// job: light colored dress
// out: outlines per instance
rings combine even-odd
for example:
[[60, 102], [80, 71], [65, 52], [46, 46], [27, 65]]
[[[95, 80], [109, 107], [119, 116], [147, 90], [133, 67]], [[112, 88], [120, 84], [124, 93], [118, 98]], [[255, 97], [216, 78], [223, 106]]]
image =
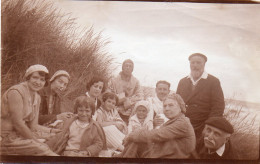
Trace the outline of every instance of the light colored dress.
[[127, 134], [127, 129], [126, 125], [119, 115], [116, 109], [114, 109], [111, 111], [107, 111], [100, 107], [97, 111], [97, 119], [102, 121], [99, 123], [105, 122], [114, 121], [123, 125], [124, 127], [123, 131], [122, 132], [114, 125], [107, 126], [103, 127], [103, 129], [106, 135], [107, 143], [108, 148], [113, 149], [123, 148], [122, 142], [125, 137], [126, 132]]
[[[7, 95], [9, 91], [14, 90], [18, 92], [21, 96], [23, 100], [23, 119], [25, 123], [33, 121], [34, 119], [38, 119], [40, 102], [41, 100], [39, 95], [35, 92], [34, 101], [31, 97], [28, 86], [27, 81], [19, 84], [12, 87], [5, 92], [2, 98], [1, 121], [1, 155], [19, 155], [42, 156], [56, 156], [57, 154], [51, 151], [47, 145], [43, 143], [37, 142], [32, 139], [26, 139], [16, 132], [11, 121]], [[39, 136], [40, 132], [36, 131], [32, 133], [38, 138], [42, 138]]]

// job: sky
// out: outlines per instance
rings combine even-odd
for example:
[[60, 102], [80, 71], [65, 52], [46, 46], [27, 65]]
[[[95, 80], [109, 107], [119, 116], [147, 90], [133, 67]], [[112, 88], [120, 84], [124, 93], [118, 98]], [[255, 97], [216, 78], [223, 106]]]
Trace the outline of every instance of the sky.
[[198, 52], [204, 54], [209, 58], [204, 70], [220, 79], [225, 98], [232, 98], [240, 100], [260, 103], [260, 8], [260, 4], [218, 4], [196, 3], [149, 2], [131, 2], [79, 1], [59, 0], [55, 3], [63, 12], [69, 13], [76, 18], [76, 23], [82, 28], [93, 26], [95, 32], [98, 33], [102, 31], [103, 38], [109, 40], [110, 44], [106, 47], [106, 51], [113, 55], [117, 69], [114, 73], [115, 77], [121, 70], [121, 64], [124, 60], [129, 58], [133, 60], [135, 64], [133, 75], [138, 78], [141, 84], [145, 86], [154, 87], [157, 81], [162, 80], [166, 80], [170, 82], [172, 91], [176, 91], [179, 80], [190, 73], [188, 57], [193, 53]]

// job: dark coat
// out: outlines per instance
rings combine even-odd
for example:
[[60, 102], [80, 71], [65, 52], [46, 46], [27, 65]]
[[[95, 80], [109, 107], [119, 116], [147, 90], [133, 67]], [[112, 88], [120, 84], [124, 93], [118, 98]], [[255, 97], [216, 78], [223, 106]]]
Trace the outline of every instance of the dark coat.
[[[91, 156], [94, 157], [98, 157], [99, 153], [101, 150], [105, 150], [107, 149], [106, 144], [106, 139], [105, 134], [102, 128], [97, 122], [92, 119], [91, 119], [89, 124], [88, 127], [83, 134], [81, 141], [80, 147], [80, 151], [86, 151], [90, 152]], [[77, 118], [77, 116], [66, 121], [63, 128], [62, 132], [57, 134], [46, 142], [48, 146], [49, 146], [51, 150], [58, 154], [62, 154], [62, 153], [65, 149], [67, 145], [67, 141], [69, 140], [69, 129], [71, 125]]]
[[205, 147], [203, 138], [200, 138], [199, 142], [198, 143], [198, 147], [196, 148], [200, 159], [235, 159], [234, 153], [232, 148], [230, 140], [229, 141], [225, 143], [225, 148], [224, 152], [222, 156], [220, 156], [216, 153], [210, 154], [208, 153], [208, 149]]
[[224, 111], [225, 105], [223, 92], [220, 83], [219, 79], [209, 74], [208, 75], [207, 79], [200, 79], [200, 80], [193, 91], [192, 88], [192, 84], [191, 79], [186, 77], [180, 80], [179, 84], [178, 85], [176, 93], [180, 95], [183, 99], [186, 105], [187, 110], [185, 115], [189, 118], [194, 129], [197, 137], [198, 137], [197, 134], [201, 135], [202, 129], [203, 131], [205, 121], [210, 117], [215, 116], [222, 116]]

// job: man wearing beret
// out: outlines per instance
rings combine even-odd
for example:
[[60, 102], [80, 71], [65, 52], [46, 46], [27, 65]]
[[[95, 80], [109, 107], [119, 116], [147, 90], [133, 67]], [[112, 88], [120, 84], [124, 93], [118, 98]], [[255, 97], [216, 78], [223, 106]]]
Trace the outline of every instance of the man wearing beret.
[[204, 159], [234, 159], [234, 155], [229, 138], [234, 131], [233, 127], [232, 126], [225, 118], [221, 117], [211, 117], [204, 123], [206, 124], [204, 129], [202, 133], [202, 136], [198, 142], [197, 151], [199, 158]]
[[136, 102], [142, 99], [143, 95], [141, 90], [139, 81], [135, 78], [132, 74], [134, 68], [134, 64], [132, 60], [128, 59], [123, 62], [122, 66], [122, 70], [117, 77], [113, 78], [108, 84], [108, 87], [109, 91], [113, 92], [118, 95], [119, 100], [118, 111], [120, 116], [124, 121], [127, 125], [128, 123], [128, 119], [132, 112], [132, 110]]
[[210, 117], [218, 116], [222, 116], [224, 111], [225, 105], [223, 92], [220, 83], [219, 79], [207, 73], [204, 69], [207, 61], [207, 57], [200, 53], [195, 53], [189, 56], [190, 66], [191, 71], [189, 75], [180, 80], [177, 89], [176, 93], [180, 95], [183, 99], [186, 105], [187, 110], [186, 115], [190, 120], [195, 132], [197, 140], [199, 139], [202, 131], [205, 125], [205, 121]]

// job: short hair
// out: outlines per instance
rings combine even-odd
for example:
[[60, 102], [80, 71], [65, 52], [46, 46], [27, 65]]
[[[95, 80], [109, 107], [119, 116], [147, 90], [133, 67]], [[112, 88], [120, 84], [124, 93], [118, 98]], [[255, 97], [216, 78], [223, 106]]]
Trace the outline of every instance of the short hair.
[[181, 112], [184, 113], [186, 113], [186, 109], [184, 100], [182, 98], [179, 94], [173, 93], [171, 94], [169, 94], [164, 101], [168, 100], [166, 99], [171, 99], [176, 101], [180, 107], [181, 108]]
[[[35, 71], [39, 73], [39, 75], [44, 77], [46, 82], [45, 83], [44, 87], [47, 87], [49, 83], [49, 74], [45, 72], [41, 71]], [[30, 74], [25, 78], [27, 82], [29, 80], [34, 72]]]
[[192, 57], [197, 56], [198, 56], [202, 57], [205, 61], [206, 62], [207, 62], [207, 58], [204, 54], [200, 53], [194, 53], [190, 55], [188, 59], [190, 60], [188, 61], [190, 61]]
[[75, 99], [74, 108], [74, 114], [77, 114], [78, 111], [77, 111], [79, 107], [84, 107], [89, 108], [91, 109], [91, 113], [93, 117], [95, 111], [95, 107], [91, 104], [89, 98], [86, 96], [80, 96]]
[[106, 82], [102, 77], [98, 76], [95, 76], [87, 83], [86, 88], [88, 92], [93, 84], [94, 86], [94, 84], [99, 82], [103, 82], [103, 87], [101, 93], [103, 93], [106, 89]]
[[161, 80], [156, 83], [156, 88], [157, 88], [159, 84], [164, 84], [168, 85], [169, 90], [171, 85], [169, 82], [168, 82], [164, 80]]
[[104, 93], [102, 97], [102, 101], [104, 102], [108, 99], [115, 99], [116, 101], [116, 107], [118, 104], [119, 100], [117, 95], [111, 92], [107, 92], [105, 93]]

